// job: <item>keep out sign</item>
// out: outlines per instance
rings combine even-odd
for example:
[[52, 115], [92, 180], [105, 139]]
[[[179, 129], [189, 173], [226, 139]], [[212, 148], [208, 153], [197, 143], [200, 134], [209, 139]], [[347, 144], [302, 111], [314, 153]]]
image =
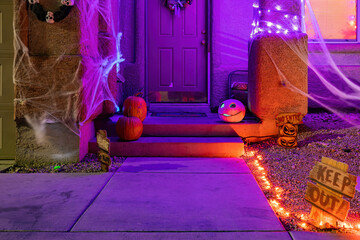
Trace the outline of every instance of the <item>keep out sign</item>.
[[348, 173], [348, 165], [328, 158], [323, 157], [321, 162], [316, 162], [314, 168], [310, 171], [309, 178], [319, 184], [314, 184], [310, 182], [307, 183], [307, 188], [305, 196], [305, 200], [306, 200], [313, 205], [310, 216], [314, 221], [314, 225], [321, 227], [324, 223], [328, 223], [329, 226], [336, 227], [336, 220], [345, 221], [350, 206], [349, 202], [343, 199], [343, 195], [349, 198], [354, 198], [356, 184], [357, 184], [355, 176]]
[[322, 209], [338, 218], [339, 220], [344, 221], [347, 215], [347, 213], [350, 207], [350, 203], [349, 202], [327, 190], [326, 189], [308, 182], [307, 194], [306, 195], [305, 199], [314, 205]]

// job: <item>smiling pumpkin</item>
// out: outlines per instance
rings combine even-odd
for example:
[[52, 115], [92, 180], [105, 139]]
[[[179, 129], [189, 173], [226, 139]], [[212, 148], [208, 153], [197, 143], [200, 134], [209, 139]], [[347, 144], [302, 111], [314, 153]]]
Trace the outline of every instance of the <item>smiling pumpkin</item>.
[[235, 99], [228, 99], [220, 104], [220, 106], [218, 110], [218, 114], [220, 119], [225, 122], [238, 122], [242, 121], [245, 115], [246, 109], [245, 111], [245, 106], [239, 101]]

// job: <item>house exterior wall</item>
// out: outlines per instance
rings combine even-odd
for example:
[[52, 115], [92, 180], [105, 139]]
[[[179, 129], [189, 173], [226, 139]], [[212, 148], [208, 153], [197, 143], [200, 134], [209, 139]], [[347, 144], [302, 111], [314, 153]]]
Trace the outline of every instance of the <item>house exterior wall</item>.
[[[252, 0], [239, 1], [237, 0], [225, 0], [223, 1], [209, 1], [210, 21], [210, 50], [210, 106], [213, 110], [217, 110], [219, 103], [227, 98], [228, 90], [228, 75], [231, 71], [238, 70], [246, 70], [248, 63], [248, 41], [251, 30], [252, 14]], [[120, 28], [124, 35], [122, 42], [121, 48], [125, 58], [125, 62], [122, 66], [123, 70], [123, 75], [126, 80], [122, 87], [123, 95], [123, 99], [145, 88], [146, 90], [146, 12], [148, 0], [139, 0], [137, 1], [122, 1], [120, 11]]]
[[210, 97], [211, 103], [211, 109], [216, 111], [220, 103], [229, 97], [228, 94], [228, 77], [229, 73], [235, 70], [248, 70], [248, 44], [252, 27], [253, 13], [252, 0], [236, 1], [238, 0], [227, 0], [225, 1], [212, 1], [211, 12], [211, 61], [211, 71], [210, 79], [211, 87], [211, 93]]
[[[15, 114], [17, 125], [17, 162], [44, 161], [52, 156], [63, 157], [71, 161], [78, 161], [77, 152], [80, 144], [80, 159], [86, 152], [87, 140], [94, 136], [94, 129], [90, 122], [83, 127], [86, 138], [78, 136], [61, 123], [72, 122], [78, 122], [81, 98], [79, 90], [83, 87], [81, 81], [81, 73], [78, 68], [81, 61], [81, 50], [79, 44], [81, 40], [81, 30], [79, 13], [75, 7], [66, 19], [54, 25], [38, 21], [33, 13], [26, 10], [25, 1], [21, 0], [15, 0], [15, 29], [18, 34], [16, 40], [15, 59], [18, 64], [14, 71], [15, 93]], [[230, 0], [216, 1], [208, 0], [210, 39], [210, 108], [216, 112], [219, 103], [228, 97], [228, 74], [235, 70], [248, 70], [248, 41], [252, 26], [253, 14], [252, 0]], [[120, 6], [112, 11], [119, 16], [119, 27], [123, 35], [121, 42], [121, 50], [126, 60], [121, 65], [121, 73], [125, 79], [125, 83], [119, 83], [117, 77], [111, 78], [112, 89], [120, 89], [114, 94], [122, 99], [116, 99], [120, 104], [126, 97], [142, 90], [146, 93], [146, 40], [147, 22], [146, 15], [148, 0], [126, 1], [119, 1]], [[360, 69], [360, 49], [359, 44], [339, 44], [334, 46], [330, 50], [336, 62], [347, 75], [359, 83]], [[36, 117], [38, 121], [43, 112], [37, 105], [43, 106], [53, 110], [55, 105], [54, 116], [62, 121], [58, 123], [47, 123], [43, 125], [33, 121], [25, 121], [25, 116]], [[309, 83], [309, 92], [327, 96], [331, 95], [310, 72]], [[47, 9], [54, 8], [52, 0], [44, 0], [40, 2]], [[334, 84], [345, 91], [347, 90], [340, 80], [333, 78]], [[114, 105], [105, 106], [101, 108], [110, 114], [114, 111]], [[310, 48], [310, 58], [314, 58], [317, 54], [316, 49]], [[64, 90], [75, 93], [70, 95], [56, 95]], [[96, 31], [106, 32], [106, 26], [100, 25]], [[342, 102], [332, 101], [336, 106], [343, 107]], [[287, 0], [288, 4], [299, 0]], [[311, 101], [309, 107], [317, 107]], [[117, 0], [102, 0], [102, 2], [110, 1], [117, 2]], [[275, 1], [264, 1], [264, 3], [274, 3]], [[29, 69], [36, 70], [34, 75]], [[47, 132], [46, 136], [40, 135]], [[20, 40], [22, 45], [18, 45]]]
[[[231, 71], [238, 70], [248, 70], [248, 41], [252, 26], [253, 16], [253, 0], [247, 0], [242, 1], [234, 0], [224, 0], [222, 1], [210, 1], [210, 23], [211, 27], [210, 36], [210, 106], [213, 111], [216, 111], [219, 103], [228, 97], [228, 76]], [[121, 29], [124, 34], [121, 48], [126, 60], [122, 66], [125, 80], [127, 81], [122, 85], [123, 92], [122, 99], [139, 91], [146, 88], [146, 10], [147, 0], [139, 0], [137, 1], [121, 1], [120, 18]], [[340, 69], [348, 76], [359, 82], [360, 70], [359, 60], [360, 56], [360, 44], [351, 44], [346, 43], [339, 44], [330, 49], [334, 58], [336, 63], [340, 65]], [[341, 101], [337, 101], [333, 95], [322, 85], [313, 73], [309, 70], [309, 76], [308, 81], [310, 94], [320, 93], [321, 96], [333, 96], [334, 100], [331, 104], [337, 107], [345, 107]], [[309, 43], [309, 58], [311, 62], [316, 56], [316, 52], [312, 47], [313, 43]], [[332, 82], [341, 89], [345, 88], [341, 80], [330, 77]], [[275, 6], [276, 1], [267, 1], [263, 0], [262, 4], [267, 7]], [[309, 99], [309, 108], [321, 107], [313, 101]], [[281, 4], [294, 4], [294, 0], [289, 0]]]

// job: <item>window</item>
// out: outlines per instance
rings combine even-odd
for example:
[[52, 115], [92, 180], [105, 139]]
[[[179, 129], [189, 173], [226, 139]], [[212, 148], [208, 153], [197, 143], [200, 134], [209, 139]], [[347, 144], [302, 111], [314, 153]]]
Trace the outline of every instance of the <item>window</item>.
[[[322, 36], [326, 40], [351, 41], [358, 41], [358, 33], [357, 24], [358, 12], [357, 5], [359, 0], [309, 0], [313, 11], [319, 26]], [[310, 39], [317, 39], [318, 37], [315, 32], [311, 20], [309, 10], [307, 6], [305, 6], [305, 21], [306, 31]]]

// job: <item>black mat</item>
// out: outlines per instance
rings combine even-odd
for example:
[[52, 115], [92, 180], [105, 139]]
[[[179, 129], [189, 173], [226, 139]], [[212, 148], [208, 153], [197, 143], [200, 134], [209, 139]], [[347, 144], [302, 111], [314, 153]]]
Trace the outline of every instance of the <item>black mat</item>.
[[186, 112], [154, 112], [150, 115], [152, 116], [161, 117], [206, 117], [208, 116], [204, 113], [200, 113]]

